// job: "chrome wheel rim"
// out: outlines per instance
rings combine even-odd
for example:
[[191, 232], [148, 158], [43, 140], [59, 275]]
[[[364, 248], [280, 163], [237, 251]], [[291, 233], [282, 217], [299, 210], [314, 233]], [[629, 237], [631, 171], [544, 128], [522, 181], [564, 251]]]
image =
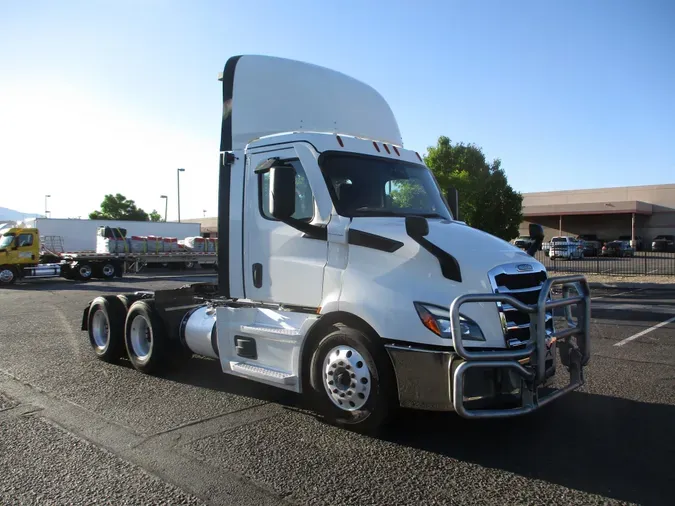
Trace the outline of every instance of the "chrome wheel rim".
[[152, 332], [149, 324], [146, 318], [141, 315], [136, 315], [132, 321], [130, 331], [130, 339], [133, 353], [141, 361], [146, 360], [150, 355], [152, 347]]
[[102, 274], [106, 277], [112, 277], [114, 274], [115, 270], [114, 266], [110, 264], [107, 264], [103, 266], [102, 270]]
[[80, 266], [78, 271], [81, 277], [85, 278], [89, 278], [92, 274], [92, 270], [90, 266], [86, 265], [82, 266]]
[[357, 350], [349, 346], [341, 345], [330, 350], [326, 356], [323, 365], [323, 381], [326, 392], [333, 403], [343, 411], [354, 411], [362, 408], [369, 398], [371, 387], [371, 374], [364, 358]]
[[4, 283], [10, 283], [14, 278], [14, 272], [10, 269], [4, 269], [0, 270], [0, 280]]
[[108, 319], [104, 312], [99, 309], [94, 314], [92, 321], [92, 336], [96, 345], [97, 349], [103, 350], [107, 345], [109, 337], [109, 324]]

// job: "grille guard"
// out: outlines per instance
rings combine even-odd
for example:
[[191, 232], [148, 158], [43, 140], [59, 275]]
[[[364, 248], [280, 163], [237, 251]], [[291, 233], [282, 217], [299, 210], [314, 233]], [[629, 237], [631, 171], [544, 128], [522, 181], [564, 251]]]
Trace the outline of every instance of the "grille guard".
[[[582, 274], [549, 278], [543, 284], [536, 304], [528, 305], [508, 294], [468, 294], [457, 297], [450, 306], [450, 313], [452, 336], [455, 352], [465, 361], [456, 368], [452, 377], [452, 402], [456, 412], [466, 418], [500, 418], [516, 416], [531, 412], [541, 407], [584, 384], [583, 367], [588, 364], [590, 357], [590, 292], [586, 278]], [[530, 316], [530, 336], [524, 348], [516, 350], [467, 350], [461, 338], [459, 309], [464, 303], [499, 302], [508, 304]], [[511, 409], [490, 409], [470, 410], [464, 406], [464, 376], [470, 368], [498, 368], [513, 369], [525, 380], [522, 392], [522, 406]], [[555, 340], [562, 364], [568, 368], [571, 380], [568, 385], [542, 397], [538, 396], [538, 388], [546, 382], [546, 361], [547, 339]], [[546, 311], [564, 307], [568, 328], [547, 334], [546, 325]], [[553, 300], [548, 298], [553, 286], [562, 286], [562, 298]], [[576, 324], [572, 318], [572, 305], [578, 305], [580, 309]], [[531, 369], [525, 368], [518, 360], [530, 359]], [[573, 287], [578, 292], [578, 296], [569, 296]], [[572, 341], [571, 337], [576, 337], [576, 343]]]

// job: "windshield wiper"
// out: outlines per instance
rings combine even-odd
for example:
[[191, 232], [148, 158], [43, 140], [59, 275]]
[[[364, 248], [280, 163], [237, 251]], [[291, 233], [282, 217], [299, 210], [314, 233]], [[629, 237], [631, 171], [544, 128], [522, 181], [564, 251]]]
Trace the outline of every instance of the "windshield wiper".
[[356, 216], [386, 216], [405, 217], [407, 214], [398, 213], [394, 211], [386, 209], [373, 207], [360, 207], [355, 210], [354, 213], [364, 213], [362, 214], [353, 214]]
[[415, 216], [419, 216], [427, 218], [437, 218], [446, 219], [448, 218], [444, 216], [439, 214], [440, 213], [422, 213], [420, 214], [414, 214]]

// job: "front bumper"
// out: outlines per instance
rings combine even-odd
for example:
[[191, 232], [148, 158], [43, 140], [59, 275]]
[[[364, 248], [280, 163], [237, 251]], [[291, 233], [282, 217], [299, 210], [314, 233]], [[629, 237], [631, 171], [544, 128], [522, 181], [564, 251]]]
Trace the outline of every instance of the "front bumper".
[[[532, 412], [584, 384], [583, 369], [590, 359], [590, 293], [585, 276], [574, 275], [547, 279], [542, 287], [537, 304], [527, 305], [506, 294], [473, 294], [460, 296], [451, 303], [450, 310], [453, 334], [453, 350], [430, 350], [395, 344], [385, 345], [396, 371], [400, 404], [404, 407], [455, 412], [466, 418], [497, 418], [515, 416]], [[460, 337], [459, 309], [464, 303], [499, 302], [510, 305], [530, 315], [530, 337], [523, 348], [495, 350], [466, 349]], [[569, 383], [560, 388], [543, 391], [555, 370], [546, 367], [546, 358], [558, 349], [560, 361], [569, 373]], [[563, 307], [568, 327], [554, 332], [546, 331], [546, 311]], [[548, 299], [553, 286], [562, 286], [562, 299]], [[575, 305], [579, 308], [576, 321], [572, 317], [571, 307]], [[578, 295], [570, 295], [573, 288]]]

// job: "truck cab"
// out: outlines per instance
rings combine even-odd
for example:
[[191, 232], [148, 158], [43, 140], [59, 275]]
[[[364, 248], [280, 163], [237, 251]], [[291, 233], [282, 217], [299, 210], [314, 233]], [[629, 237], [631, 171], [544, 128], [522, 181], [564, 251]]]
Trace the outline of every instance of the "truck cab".
[[[386, 101], [372, 88], [338, 72], [296, 61], [260, 56], [231, 57], [222, 73], [223, 101], [219, 178], [218, 275], [217, 294], [199, 295], [200, 287], [158, 291], [151, 295], [125, 295], [123, 311], [113, 297], [92, 302], [83, 313], [83, 325], [98, 356], [109, 361], [124, 352], [139, 371], [151, 373], [162, 368], [167, 361], [154, 355], [186, 351], [219, 359], [223, 372], [311, 396], [328, 420], [355, 428], [378, 426], [395, 406], [454, 411], [467, 418], [514, 416], [528, 412], [583, 384], [582, 368], [588, 361], [588, 288], [584, 276], [549, 278], [544, 266], [532, 256], [543, 240], [543, 228], [531, 226], [532, 246], [526, 251], [458, 221], [435, 178], [418, 153], [404, 148], [397, 122]], [[557, 349], [570, 373], [570, 384], [554, 394], [540, 396], [539, 390], [556, 372]], [[559, 331], [554, 327], [553, 310], [557, 307], [569, 312], [569, 327]], [[552, 286], [563, 287], [563, 300], [551, 301]], [[568, 310], [575, 304], [582, 306], [575, 321]], [[506, 397], [515, 403], [512, 410], [499, 407]], [[100, 316], [112, 304], [119, 308]]]
[[27, 228], [11, 228], [5, 230], [2, 236], [0, 236], [0, 281], [4, 284], [10, 284], [18, 277], [25, 267], [36, 266], [39, 262], [40, 254], [39, 237], [37, 229]]

